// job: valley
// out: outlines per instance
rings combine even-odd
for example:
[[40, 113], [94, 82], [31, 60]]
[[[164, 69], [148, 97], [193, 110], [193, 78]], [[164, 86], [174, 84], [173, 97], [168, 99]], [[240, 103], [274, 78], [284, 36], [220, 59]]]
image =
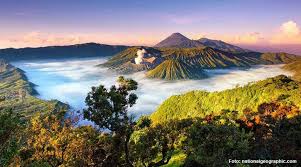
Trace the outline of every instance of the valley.
[[278, 0], [226, 1], [222, 0], [208, 1], [153, 0], [149, 1], [134, 0], [126, 1], [64, 1], [60, 0], [40, 1], [1, 0], [0, 13], [0, 167], [244, 167], [271, 166], [276, 167], [301, 166], [301, 0], [283, 1]]
[[0, 63], [1, 72], [0, 73], [0, 91], [1, 89], [0, 96], [1, 97], [0, 104], [0, 109], [2, 110], [7, 108], [11, 108], [14, 112], [18, 112], [20, 114], [25, 118], [29, 118], [33, 115], [37, 113], [50, 113], [55, 111], [61, 108], [68, 108], [68, 106], [55, 99], [44, 100], [38, 99], [40, 98], [35, 97], [38, 93], [35, 88], [36, 85], [30, 82], [29, 81], [24, 71], [20, 69], [13, 66], [5, 61], [1, 60]]
[[[15, 66], [24, 70], [26, 75], [30, 81], [36, 85], [35, 88], [38, 93], [37, 97], [46, 100], [56, 99], [62, 102], [69, 104], [75, 111], [82, 110], [85, 106], [84, 100], [91, 87], [99, 84], [103, 84], [107, 87], [114, 84], [115, 80], [120, 74], [105, 67], [100, 67], [96, 65], [106, 62], [109, 58], [86, 58], [84, 59], [54, 60], [24, 61], [11, 63]], [[282, 74], [291, 75], [291, 73], [281, 69], [282, 65], [264, 65], [262, 66], [255, 66], [249, 69], [234, 68], [230, 69], [211, 69], [203, 70], [206, 78], [190, 80], [184, 80], [172, 81], [157, 79], [152, 79], [144, 76], [149, 74], [143, 71], [124, 75], [125, 77], [132, 78], [140, 84], [137, 91], [139, 98], [136, 105], [129, 110], [138, 118], [141, 115], [149, 114], [155, 111], [158, 106], [167, 98], [173, 95], [184, 93], [188, 91], [195, 90], [218, 91], [233, 88], [238, 85], [244, 85], [250, 82], [256, 81]]]
[[[64, 140], [64, 135], [95, 133], [100, 133], [93, 128], [97, 123], [87, 116], [87, 97], [98, 85], [105, 90], [110, 90], [109, 96], [117, 88], [113, 86], [109, 89], [110, 85], [116, 85], [116, 79], [121, 75], [138, 83], [135, 92], [138, 98], [134, 106], [128, 108], [127, 113], [136, 123], [128, 144], [132, 150], [138, 151], [141, 144], [151, 144], [153, 139], [143, 140], [144, 135], [149, 135], [153, 137], [167, 136], [166, 141], [171, 133], [177, 141], [181, 139], [180, 135], [192, 135], [194, 127], [203, 124], [198, 129], [197, 133], [204, 127], [212, 128], [224, 131], [218, 127], [230, 128], [240, 126], [249, 128], [250, 123], [245, 121], [254, 121], [248, 114], [258, 115], [254, 118], [265, 117], [261, 110], [269, 112], [269, 107], [273, 107], [272, 117], [276, 119], [284, 114], [286, 119], [297, 119], [300, 112], [300, 83], [290, 78], [299, 79], [299, 56], [283, 53], [266, 53], [250, 52], [230, 53], [209, 47], [199, 48], [165, 48], [137, 47], [130, 47], [114, 55], [105, 55], [77, 57], [70, 56], [59, 59], [52, 59], [48, 57], [37, 59], [25, 56], [19, 61], [1, 61], [0, 66], [1, 110], [0, 119], [5, 119], [6, 114], [20, 114], [22, 119], [26, 120], [26, 133], [32, 133], [32, 137], [26, 135], [27, 143], [19, 143], [18, 147], [22, 147], [21, 151], [25, 151], [23, 146], [27, 144], [27, 149], [35, 149], [37, 154], [39, 150], [34, 147], [30, 146], [32, 140], [42, 137], [47, 140], [35, 142], [53, 147], [53, 143], [47, 143], [48, 137], [55, 141], [60, 134]], [[181, 166], [190, 155], [180, 148], [172, 148], [175, 143], [171, 143], [171, 147], [164, 146], [170, 153], [168, 161], [164, 162], [168, 166]], [[72, 144], [73, 140], [91, 139], [92, 137], [72, 137], [68, 144], [69, 154], [75, 154]], [[80, 148], [84, 150], [94, 148], [97, 144], [93, 142], [88, 145], [92, 148], [87, 148], [84, 141]], [[222, 140], [227, 135], [233, 137], [232, 133], [226, 132], [214, 134], [223, 136], [217, 137]], [[47, 133], [33, 132], [35, 128], [49, 129]], [[161, 153], [156, 152], [149, 161], [156, 160]], [[239, 138], [244, 136], [244, 132], [234, 128], [235, 133], [239, 133]], [[144, 120], [149, 121], [150, 127], [141, 127]], [[261, 151], [253, 145], [249, 151], [256, 152]], [[146, 146], [146, 156], [150, 155], [151, 147]], [[17, 146], [6, 143], [3, 147], [13, 148]], [[289, 126], [295, 127], [296, 123], [290, 123]], [[63, 124], [54, 121], [68, 121]], [[248, 143], [252, 142], [251, 138], [247, 137]], [[15, 152], [16, 157], [23, 155]], [[194, 141], [192, 137], [184, 139]], [[14, 140], [14, 135], [7, 142]], [[130, 81], [123, 78], [121, 82]], [[106, 109], [100, 106], [100, 110]], [[164, 131], [158, 130], [164, 127]], [[209, 132], [215, 133], [215, 129]], [[72, 124], [68, 123], [69, 118]], [[106, 136], [110, 138], [115, 136]], [[60, 145], [56, 146], [60, 149]]]

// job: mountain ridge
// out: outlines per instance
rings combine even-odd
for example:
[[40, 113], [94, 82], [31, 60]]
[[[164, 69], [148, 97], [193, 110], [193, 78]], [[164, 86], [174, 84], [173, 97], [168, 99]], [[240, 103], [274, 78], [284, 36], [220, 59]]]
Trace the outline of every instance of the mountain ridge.
[[220, 40], [216, 40], [205, 38], [201, 38], [197, 40], [193, 40], [188, 38], [180, 33], [174, 33], [172, 34], [155, 45], [153, 46], [155, 47], [159, 47], [159, 48], [163, 47], [166, 48], [170, 47], [185, 48], [204, 47], [209, 47], [217, 49], [224, 51], [231, 52], [235, 52], [239, 53], [244, 52], [250, 52], [250, 50], [244, 49], [240, 47], [230, 44]]
[[22, 48], [12, 48], [0, 49], [0, 59], [3, 59], [9, 61], [31, 60], [38, 59], [52, 59], [75, 58], [98, 57], [100, 57], [111, 56], [120, 52], [124, 50], [130, 46], [118, 45], [110, 45], [94, 43], [85, 43], [81, 44], [70, 45], [60, 46], [54, 46], [38, 47], [34, 48], [30, 47]]
[[[271, 53], [249, 52], [237, 53], [227, 52], [216, 49], [210, 47], [200, 48], [163, 48], [141, 47], [131, 47], [117, 54], [100, 66], [104, 66], [122, 73], [132, 73], [140, 71], [147, 71], [146, 76], [152, 78], [157, 78], [170, 80], [181, 79], [202, 79], [198, 76], [205, 76], [200, 69], [213, 69], [220, 68], [218, 69], [236, 67], [248, 68], [254, 65], [262, 65], [285, 64], [293, 62], [297, 60], [301, 60], [301, 57], [296, 55], [284, 53]], [[161, 63], [155, 64], [148, 66], [144, 64], [135, 64], [134, 59], [137, 58], [137, 51], [143, 49], [149, 54], [159, 59], [162, 59]], [[166, 63], [165, 61], [171, 59], [178, 61], [176, 63]], [[186, 72], [183, 73], [183, 71], [193, 71], [197, 73], [191, 75], [190, 73]], [[183, 70], [182, 66], [183, 67], [188, 69], [187, 70]], [[171, 69], [171, 64], [175, 65]], [[165, 75], [167, 71], [168, 75]], [[173, 74], [169, 74], [170, 71]], [[166, 67], [162, 66], [166, 65]]]

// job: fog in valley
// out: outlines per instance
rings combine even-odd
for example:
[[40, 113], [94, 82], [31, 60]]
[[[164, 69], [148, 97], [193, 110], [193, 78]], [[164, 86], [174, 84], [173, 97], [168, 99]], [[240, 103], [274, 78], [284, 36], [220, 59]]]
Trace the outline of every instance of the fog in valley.
[[[102, 84], [109, 88], [109, 86], [114, 84], [119, 74], [114, 73], [112, 70], [105, 68], [95, 66], [106, 61], [106, 58], [92, 58], [88, 59], [53, 60], [22, 62], [16, 62], [12, 64], [24, 70], [30, 81], [37, 85], [36, 88], [39, 93], [39, 97], [46, 100], [57, 99], [70, 105], [74, 110], [82, 110], [85, 106], [84, 100], [87, 94], [90, 90], [92, 86], [96, 86]], [[145, 78], [144, 72], [140, 72], [130, 75], [126, 75], [126, 77], [132, 78], [138, 82], [139, 87], [136, 93], [138, 96], [137, 104], [129, 111], [138, 117], [143, 114], [149, 114], [154, 111], [164, 100], [170, 96], [186, 92], [190, 90], [195, 90], [218, 91], [232, 88], [238, 85], [243, 85], [253, 81], [260, 80], [282, 74], [290, 75], [289, 73], [281, 69], [281, 65], [270, 65], [268, 66], [257, 66], [250, 69], [224, 69], [206, 70], [206, 71], [210, 77], [206, 79], [200, 80], [174, 81], [166, 81], [150, 79]]]

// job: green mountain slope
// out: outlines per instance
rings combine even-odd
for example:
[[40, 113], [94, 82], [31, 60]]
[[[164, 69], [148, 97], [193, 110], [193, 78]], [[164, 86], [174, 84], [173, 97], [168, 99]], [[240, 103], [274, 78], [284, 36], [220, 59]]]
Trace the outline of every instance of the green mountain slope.
[[33, 95], [37, 94], [33, 84], [29, 82], [23, 71], [0, 59], [0, 110], [7, 108], [11, 108], [15, 111], [20, 113], [27, 117], [31, 116], [34, 112], [48, 112], [55, 111], [59, 107], [66, 107], [68, 106], [56, 100], [47, 101], [39, 99], [33, 96]]
[[201, 68], [197, 66], [192, 66], [182, 62], [178, 60], [170, 59], [168, 59], [163, 62], [155, 68], [147, 72], [146, 76], [150, 78], [158, 78], [168, 80], [188, 79], [201, 79], [206, 77], [206, 75], [202, 69], [203, 68]]
[[251, 83], [245, 86], [218, 92], [192, 91], [182, 95], [178, 95], [172, 96], [163, 102], [154, 113], [151, 114], [150, 118], [156, 123], [165, 121], [173, 119], [182, 119], [192, 117], [204, 117], [209, 114], [218, 115], [220, 114], [222, 110], [237, 111], [241, 114], [244, 109], [249, 108], [255, 111], [259, 105], [265, 102], [270, 102], [275, 100], [279, 100], [297, 105], [300, 109], [301, 105], [301, 92], [300, 85], [295, 81], [285, 76], [281, 75], [276, 77], [275, 77], [254, 83]]
[[301, 81], [301, 61], [296, 61], [285, 65], [283, 68], [284, 69], [289, 71], [293, 73], [293, 75], [294, 73], [293, 78], [299, 81]]
[[[226, 52], [208, 47], [204, 48], [162, 48], [140, 47], [131, 47], [114, 56], [108, 61], [101, 65], [123, 73], [131, 73], [139, 71], [148, 70], [147, 76], [153, 78], [170, 79], [168, 80], [181, 79], [197, 79], [205, 77], [202, 73], [200, 68], [205, 69], [227, 68], [236, 67], [250, 67], [254, 65], [260, 65], [283, 64], [289, 63], [293, 62], [297, 60], [301, 60], [301, 57], [296, 55], [284, 53], [270, 53], [248, 52], [238, 53]], [[148, 52], [146, 53], [159, 58], [163, 60], [160, 62], [149, 66], [142, 64], [135, 64], [134, 60], [137, 56], [137, 50], [144, 49]], [[171, 63], [171, 61], [164, 62], [164, 60], [175, 60], [180, 63]], [[172, 64], [175, 66], [170, 66]]]

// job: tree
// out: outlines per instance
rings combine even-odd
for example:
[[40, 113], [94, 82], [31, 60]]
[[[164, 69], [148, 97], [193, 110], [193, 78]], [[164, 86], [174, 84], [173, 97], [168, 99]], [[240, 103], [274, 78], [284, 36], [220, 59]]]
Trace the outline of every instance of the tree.
[[279, 159], [283, 158], [290, 159], [299, 159], [301, 156], [300, 144], [301, 130], [300, 121], [301, 123], [300, 111], [297, 106], [276, 101], [277, 102], [264, 103], [258, 106], [258, 112], [253, 112], [249, 110], [244, 110], [244, 115], [241, 119], [237, 120], [241, 127], [248, 131], [253, 132], [254, 136], [252, 142], [252, 154], [253, 158], [271, 159], [272, 158]]
[[185, 134], [186, 130], [192, 123], [191, 119], [178, 120], [174, 120], [170, 121], [160, 124], [150, 125], [151, 121], [146, 117], [141, 117], [138, 121], [136, 126], [136, 130], [133, 134], [131, 139], [132, 153], [135, 160], [135, 166], [156, 167], [162, 166], [168, 164], [172, 156], [176, 149], [182, 149], [177, 147], [177, 145]]
[[0, 166], [4, 166], [8, 165], [9, 162], [14, 156], [17, 152], [19, 148], [20, 144], [21, 135], [20, 133], [24, 126], [21, 120], [21, 116], [17, 113], [15, 113], [10, 109], [2, 109], [4, 110], [0, 110]]
[[188, 167], [193, 166], [229, 166], [228, 159], [242, 159], [247, 158], [248, 152], [250, 148], [249, 141], [251, 138], [251, 133], [246, 133], [234, 125], [230, 125], [229, 123], [223, 125], [212, 122], [209, 123], [201, 121], [196, 121], [189, 129], [187, 137], [184, 146], [187, 157], [184, 166]]
[[129, 143], [130, 137], [133, 132], [134, 121], [128, 114], [128, 108], [133, 106], [136, 102], [137, 98], [136, 94], [130, 92], [136, 90], [138, 85], [137, 82], [131, 79], [126, 79], [122, 76], [120, 76], [117, 81], [117, 86], [113, 85], [108, 91], [103, 85], [96, 87], [92, 87], [92, 90], [88, 94], [85, 101], [88, 108], [84, 110], [84, 118], [92, 121], [101, 128], [110, 130], [112, 132], [114, 139], [114, 144], [116, 152], [117, 157], [121, 157], [120, 152], [123, 150], [125, 154], [125, 161], [128, 167], [133, 165], [130, 159], [128, 143]]
[[[51, 115], [38, 115], [32, 118], [26, 131], [27, 137], [25, 146], [21, 148], [19, 155], [20, 163], [21, 166], [52, 166], [101, 166], [99, 167], [113, 166], [117, 163], [113, 161], [112, 155], [113, 149], [112, 144], [112, 137], [106, 134], [100, 132], [91, 126], [84, 126], [76, 127], [70, 119], [58, 119], [57, 115], [49, 114]], [[18, 164], [13, 165], [18, 167]]]

